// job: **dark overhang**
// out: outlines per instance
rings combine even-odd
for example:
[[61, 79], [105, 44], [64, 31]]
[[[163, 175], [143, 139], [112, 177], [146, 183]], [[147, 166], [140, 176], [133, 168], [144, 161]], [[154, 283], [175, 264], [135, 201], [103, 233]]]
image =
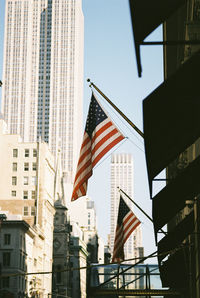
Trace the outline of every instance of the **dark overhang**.
[[[181, 293], [183, 291], [185, 295], [186, 294], [185, 298], [190, 296], [187, 296], [186, 290], [188, 288], [189, 276], [188, 271], [188, 267], [186, 263], [186, 261], [188, 249], [181, 249], [173, 253], [166, 262], [165, 260], [163, 265], [159, 267], [160, 269], [160, 275], [163, 287], [168, 287], [178, 289], [182, 289]], [[180, 297], [183, 297], [181, 294]]]
[[196, 159], [186, 168], [184, 170], [153, 198], [153, 218], [155, 233], [156, 233], [176, 215], [179, 211], [185, 207], [186, 200], [190, 200], [200, 193], [200, 185], [199, 181], [200, 171], [200, 156]]
[[162, 23], [175, 11], [188, 0], [133, 0], [129, 0], [130, 9], [132, 22], [132, 26], [135, 46], [136, 55], [138, 71], [138, 75], [141, 76], [142, 69], [141, 65], [140, 52], [140, 46], [144, 39]]
[[143, 111], [144, 131], [145, 149], [150, 191], [153, 179], [165, 168], [178, 157], [178, 155], [195, 142], [200, 135], [200, 119], [199, 115], [200, 107], [200, 99], [199, 86], [200, 82], [199, 78], [200, 74], [200, 51], [199, 51], [189, 59], [170, 77], [149, 95], [143, 102]]
[[184, 247], [183, 240], [190, 234], [194, 231], [194, 213], [193, 211], [188, 215], [178, 224], [174, 227], [174, 229], [169, 231], [167, 235], [161, 239], [158, 243], [158, 257], [159, 265], [161, 265], [162, 260], [171, 252], [174, 250], [178, 249], [182, 249]]

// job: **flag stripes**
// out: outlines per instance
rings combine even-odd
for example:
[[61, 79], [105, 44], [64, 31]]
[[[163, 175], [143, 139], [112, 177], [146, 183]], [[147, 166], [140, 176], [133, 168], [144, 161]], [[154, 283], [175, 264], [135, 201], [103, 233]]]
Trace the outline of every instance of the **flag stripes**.
[[80, 152], [80, 155], [77, 167], [77, 170], [74, 182], [72, 197], [72, 201], [76, 200], [80, 196], [86, 195], [87, 189], [87, 184], [88, 180], [92, 175], [92, 170], [94, 167], [106, 153], [122, 140], [124, 139], [124, 137], [104, 111], [92, 93], [92, 96], [88, 115], [86, 125], [83, 141]]
[[115, 236], [114, 247], [112, 261], [115, 262], [119, 262], [123, 260], [124, 260], [124, 255], [123, 248], [125, 243], [131, 234], [137, 227], [140, 223], [140, 222], [121, 197], [120, 198], [120, 202], [119, 207], [117, 224]]

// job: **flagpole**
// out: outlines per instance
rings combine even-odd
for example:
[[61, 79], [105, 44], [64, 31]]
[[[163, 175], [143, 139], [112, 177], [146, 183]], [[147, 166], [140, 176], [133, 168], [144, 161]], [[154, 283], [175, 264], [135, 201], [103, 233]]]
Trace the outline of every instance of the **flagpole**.
[[119, 192], [120, 190], [128, 199], [129, 197], [129, 200], [143, 213], [152, 223], [153, 221], [153, 220], [140, 206], [127, 195], [123, 190], [118, 187], [119, 188]]
[[131, 125], [140, 136], [144, 138], [144, 135], [142, 131], [134, 124], [132, 122], [116, 105], [98, 88], [93, 82], [91, 82], [89, 78], [87, 80], [90, 84], [90, 86], [93, 86], [106, 100], [123, 118]]
[[[118, 187], [119, 191], [121, 191], [128, 199], [129, 197], [129, 200], [143, 213], [153, 224], [153, 220], [141, 207], [134, 201], [121, 189]], [[165, 236], [167, 234], [164, 230], [160, 229], [163, 234], [164, 232]]]

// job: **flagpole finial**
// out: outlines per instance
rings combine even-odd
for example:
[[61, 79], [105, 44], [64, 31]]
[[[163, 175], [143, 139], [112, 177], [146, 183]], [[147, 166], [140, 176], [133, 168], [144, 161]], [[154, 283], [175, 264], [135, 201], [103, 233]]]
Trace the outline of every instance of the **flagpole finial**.
[[90, 84], [89, 87], [92, 87], [93, 84], [89, 78], [88, 77], [87, 82], [91, 83]]

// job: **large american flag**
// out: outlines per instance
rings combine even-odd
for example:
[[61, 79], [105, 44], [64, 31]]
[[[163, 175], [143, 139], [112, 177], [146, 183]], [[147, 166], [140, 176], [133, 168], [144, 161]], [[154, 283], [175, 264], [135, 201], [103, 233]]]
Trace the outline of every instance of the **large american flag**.
[[114, 247], [113, 253], [112, 262], [119, 262], [124, 260], [124, 245], [127, 240], [131, 234], [137, 227], [140, 223], [138, 219], [130, 209], [121, 196], [120, 195], [120, 199], [117, 223], [117, 224], [115, 236]]
[[88, 179], [92, 176], [92, 170], [94, 167], [105, 154], [119, 142], [124, 139], [124, 137], [104, 111], [93, 94], [92, 95], [85, 130], [78, 163], [77, 168], [76, 174], [74, 182], [73, 191], [71, 200], [73, 201], [77, 199], [82, 196], [86, 195]]

